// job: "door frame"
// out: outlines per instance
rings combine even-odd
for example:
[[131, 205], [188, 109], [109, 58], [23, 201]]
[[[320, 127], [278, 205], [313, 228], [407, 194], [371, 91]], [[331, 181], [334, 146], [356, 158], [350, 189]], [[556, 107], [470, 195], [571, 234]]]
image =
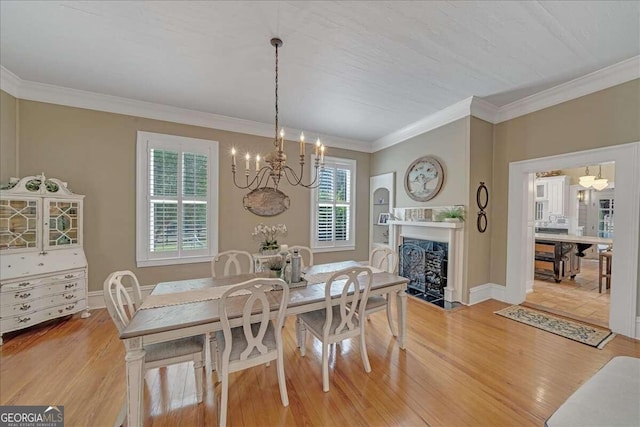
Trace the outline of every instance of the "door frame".
[[533, 205], [534, 201], [534, 173], [543, 170], [552, 170], [577, 167], [615, 161], [616, 205], [616, 223], [620, 231], [620, 225], [624, 224], [625, 230], [614, 235], [614, 253], [625, 254], [612, 259], [612, 282], [610, 304], [609, 326], [612, 331], [629, 337], [636, 337], [638, 286], [638, 264], [640, 240], [640, 188], [637, 184], [640, 180], [640, 141], [626, 144], [509, 163], [509, 185], [506, 290], [505, 298], [507, 302], [518, 304], [524, 301], [533, 281], [534, 235]]

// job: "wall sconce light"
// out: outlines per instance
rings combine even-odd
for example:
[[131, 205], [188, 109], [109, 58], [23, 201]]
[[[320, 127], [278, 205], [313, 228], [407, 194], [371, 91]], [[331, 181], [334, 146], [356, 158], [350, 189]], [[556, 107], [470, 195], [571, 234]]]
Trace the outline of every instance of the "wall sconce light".
[[584, 202], [585, 198], [585, 191], [583, 190], [579, 190], [577, 193], [577, 200], [580, 202]]

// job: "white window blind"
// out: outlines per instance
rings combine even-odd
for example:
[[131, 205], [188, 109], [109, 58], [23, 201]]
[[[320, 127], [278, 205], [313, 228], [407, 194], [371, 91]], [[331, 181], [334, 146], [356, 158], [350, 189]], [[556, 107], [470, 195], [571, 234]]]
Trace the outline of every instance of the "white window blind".
[[138, 266], [143, 266], [206, 261], [217, 251], [217, 142], [166, 135], [138, 132], [137, 227], [137, 256]]
[[355, 225], [355, 174], [356, 164], [355, 160], [330, 157], [325, 157], [325, 167], [320, 174], [320, 185], [313, 191], [311, 213], [312, 229], [311, 244], [312, 248], [319, 251], [326, 250], [342, 250], [355, 249], [355, 237], [354, 233]]

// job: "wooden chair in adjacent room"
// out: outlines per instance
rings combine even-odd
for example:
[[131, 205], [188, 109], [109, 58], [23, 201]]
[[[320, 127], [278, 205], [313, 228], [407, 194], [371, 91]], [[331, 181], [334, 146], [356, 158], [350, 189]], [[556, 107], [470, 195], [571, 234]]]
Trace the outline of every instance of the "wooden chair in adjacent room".
[[313, 253], [310, 248], [305, 246], [295, 245], [288, 248], [290, 253], [293, 253], [293, 250], [297, 249], [302, 258], [302, 263], [301, 268], [308, 267], [314, 265], [314, 260]]
[[[322, 342], [322, 365], [323, 391], [328, 392], [329, 388], [328, 357], [329, 345], [350, 338], [360, 337], [360, 347], [362, 360], [366, 373], [371, 372], [366, 346], [364, 324], [356, 315], [356, 311], [349, 308], [354, 307], [363, 308], [371, 287], [372, 277], [372, 270], [367, 267], [354, 267], [335, 272], [325, 284], [325, 308], [311, 312], [299, 314], [296, 323], [297, 332], [302, 357], [306, 352], [306, 330]], [[346, 279], [342, 287], [338, 305], [333, 305], [334, 301], [331, 296], [331, 290], [333, 283]]]
[[611, 273], [612, 255], [612, 251], [603, 251], [599, 253], [599, 293], [602, 293], [603, 279], [605, 283], [605, 291], [611, 287]]
[[[371, 251], [369, 259], [369, 265], [380, 270], [392, 273], [396, 271], [398, 264], [398, 256], [391, 248], [385, 247], [377, 247]], [[392, 317], [391, 308], [392, 303], [391, 294], [385, 295], [373, 295], [369, 297], [365, 307], [364, 315], [367, 317], [372, 314], [379, 311], [386, 310], [388, 323], [393, 336], [397, 336], [397, 329]]]
[[[221, 398], [219, 408], [219, 426], [226, 425], [230, 373], [260, 365], [276, 360], [278, 379], [282, 403], [285, 408], [289, 404], [284, 371], [282, 327], [286, 308], [289, 298], [289, 287], [282, 279], [270, 279], [256, 278], [236, 285], [224, 292], [219, 301], [219, 308], [222, 330], [216, 332], [216, 348], [212, 355], [216, 360], [217, 371], [221, 384]], [[275, 327], [271, 320], [270, 302], [274, 299], [278, 299], [279, 306]], [[278, 290], [270, 290], [276, 285]]]
[[235, 275], [254, 272], [254, 261], [252, 256], [249, 252], [237, 250], [230, 250], [221, 252], [214, 256], [211, 263], [211, 269], [212, 277], [223, 277], [231, 275]]
[[[196, 397], [198, 403], [203, 401], [203, 371], [205, 361], [206, 341], [204, 334], [191, 337], [183, 338], [170, 341], [146, 345], [144, 347], [145, 353], [145, 368], [150, 369], [164, 367], [174, 364], [186, 362], [193, 362], [195, 375]], [[142, 296], [139, 283], [135, 275], [130, 271], [117, 271], [110, 274], [104, 282], [104, 297], [107, 309], [119, 332], [122, 332], [142, 303]], [[126, 412], [126, 407], [122, 408], [115, 425], [122, 425]], [[126, 284], [129, 284], [133, 300], [128, 292]]]

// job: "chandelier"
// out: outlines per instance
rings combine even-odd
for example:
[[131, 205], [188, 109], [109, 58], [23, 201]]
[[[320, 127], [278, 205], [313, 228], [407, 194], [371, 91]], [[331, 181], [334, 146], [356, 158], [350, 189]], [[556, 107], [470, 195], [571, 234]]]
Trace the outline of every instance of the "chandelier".
[[[315, 146], [314, 172], [308, 183], [303, 183], [305, 156], [305, 146], [304, 133], [300, 133], [299, 146], [299, 173], [286, 164], [287, 157], [284, 151], [284, 129], [279, 130], [278, 112], [278, 49], [284, 44], [280, 38], [271, 38], [271, 45], [275, 47], [275, 134], [273, 143], [274, 149], [263, 157], [264, 163], [261, 167], [261, 157], [258, 153], [253, 160], [250, 154], [246, 152], [244, 173], [246, 181], [238, 183], [236, 176], [237, 169], [236, 162], [236, 150], [232, 147], [232, 170], [234, 185], [242, 189], [250, 189], [261, 194], [267, 194], [276, 192], [287, 197], [277, 189], [284, 176], [290, 185], [316, 189], [320, 169], [324, 169], [324, 160], [325, 146], [317, 139]], [[251, 167], [255, 165], [255, 170]]]
[[591, 187], [598, 191], [602, 190], [608, 186], [608, 181], [606, 178], [602, 178], [601, 173], [601, 165], [599, 165], [599, 169], [598, 176], [590, 175], [589, 172], [588, 165], [585, 170], [585, 175], [579, 177], [579, 184], [585, 188], [589, 188]]
[[585, 170], [585, 175], [579, 177], [579, 184], [584, 187], [587, 188], [591, 187], [596, 177], [594, 175], [590, 175], [588, 165]]

